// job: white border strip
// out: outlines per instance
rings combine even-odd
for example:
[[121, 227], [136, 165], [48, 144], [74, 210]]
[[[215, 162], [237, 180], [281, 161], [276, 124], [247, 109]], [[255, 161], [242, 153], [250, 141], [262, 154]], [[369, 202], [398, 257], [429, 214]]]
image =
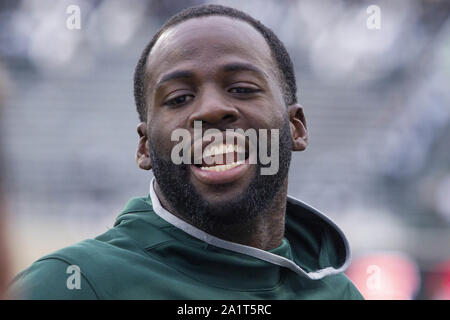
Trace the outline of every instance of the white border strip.
[[[346, 246], [347, 259], [343, 266], [338, 269], [331, 267], [324, 268], [314, 272], [306, 272], [291, 260], [281, 256], [253, 247], [231, 242], [215, 237], [189, 224], [163, 208], [154, 190], [154, 185], [155, 178], [152, 178], [150, 185], [150, 195], [154, 211], [160, 217], [167, 222], [182, 230], [190, 235], [211, 245], [224, 249], [251, 256], [289, 269], [298, 274], [313, 280], [321, 279], [326, 276], [341, 273], [347, 268], [350, 261], [349, 259], [349, 250], [348, 243], [341, 230], [327, 217], [320, 213], [314, 208], [307, 206], [308, 207], [334, 227], [343, 238]], [[292, 199], [298, 202], [301, 202], [296, 199]]]

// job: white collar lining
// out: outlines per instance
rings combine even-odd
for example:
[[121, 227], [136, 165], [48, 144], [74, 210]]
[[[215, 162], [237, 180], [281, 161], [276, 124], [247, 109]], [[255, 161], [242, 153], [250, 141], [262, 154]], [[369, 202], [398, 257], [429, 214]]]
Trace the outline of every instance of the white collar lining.
[[224, 249], [247, 255], [277, 265], [287, 268], [298, 274], [313, 280], [317, 280], [329, 275], [340, 273], [345, 270], [347, 263], [338, 269], [331, 267], [329, 267], [312, 272], [307, 272], [304, 270], [291, 260], [264, 250], [253, 247], [231, 242], [218, 238], [203, 231], [189, 224], [163, 208], [154, 189], [154, 184], [155, 178], [152, 178], [150, 185], [150, 196], [154, 212], [162, 219], [187, 233], [193, 237], [203, 241], [211, 245]]

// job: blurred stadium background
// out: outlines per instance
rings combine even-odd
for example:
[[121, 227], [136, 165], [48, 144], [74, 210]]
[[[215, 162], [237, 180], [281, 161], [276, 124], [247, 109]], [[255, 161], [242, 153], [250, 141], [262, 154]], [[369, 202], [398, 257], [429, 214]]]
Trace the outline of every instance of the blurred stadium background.
[[[348, 236], [353, 254], [353, 262], [347, 273], [368, 299], [450, 299], [450, 1], [428, 0], [376, 1], [343, 1], [339, 0], [271, 1], [232, 0], [228, 1], [100, 1], [1, 0], [0, 5], [0, 56], [2, 84], [5, 92], [2, 141], [6, 154], [6, 198], [8, 202], [8, 218], [0, 223], [7, 228], [14, 275], [44, 254], [107, 230], [130, 197], [146, 195], [151, 176], [137, 169], [134, 160], [137, 118], [132, 91], [132, 76], [140, 53], [160, 25], [171, 15], [188, 6], [212, 2], [228, 5], [246, 11], [273, 29], [287, 47], [294, 61], [299, 89], [298, 96], [305, 109], [310, 136], [308, 151], [294, 155], [290, 177], [290, 194], [320, 209], [337, 222]], [[381, 10], [381, 29], [369, 30], [366, 25], [368, 5], [378, 5]], [[80, 6], [81, 29], [69, 30], [66, 26], [68, 5]]]

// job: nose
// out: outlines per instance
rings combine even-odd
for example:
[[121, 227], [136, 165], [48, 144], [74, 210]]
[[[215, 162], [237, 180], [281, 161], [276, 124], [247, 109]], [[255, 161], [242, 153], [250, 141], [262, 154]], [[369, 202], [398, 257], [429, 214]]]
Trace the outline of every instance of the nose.
[[239, 116], [239, 112], [223, 95], [218, 89], [208, 88], [203, 91], [197, 98], [197, 105], [194, 112], [190, 115], [189, 124], [191, 128], [194, 128], [194, 121], [201, 121], [204, 129], [215, 128], [222, 130], [229, 128], [229, 125], [238, 120]]

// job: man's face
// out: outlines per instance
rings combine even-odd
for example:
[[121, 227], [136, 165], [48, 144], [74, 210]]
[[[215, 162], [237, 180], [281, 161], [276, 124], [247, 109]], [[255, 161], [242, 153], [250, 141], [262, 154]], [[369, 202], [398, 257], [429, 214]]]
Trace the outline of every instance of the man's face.
[[[192, 19], [170, 28], [162, 34], [153, 48], [147, 62], [146, 97], [148, 111], [147, 132], [152, 166], [159, 188], [170, 203], [180, 210], [194, 215], [201, 211], [205, 214], [230, 217], [231, 211], [242, 210], [253, 211], [263, 209], [274, 197], [286, 180], [292, 146], [289, 127], [289, 120], [281, 89], [275, 62], [271, 56], [271, 52], [263, 36], [247, 23], [227, 17], [212, 16]], [[201, 121], [203, 130], [214, 128], [223, 131], [227, 129], [280, 129], [280, 168], [277, 174], [270, 176], [261, 176], [258, 164], [244, 164], [227, 171], [217, 172], [202, 172], [201, 168], [192, 164], [174, 165], [171, 160], [171, 151], [178, 141], [171, 141], [172, 131], [180, 128], [189, 130], [194, 138], [194, 121]]]

